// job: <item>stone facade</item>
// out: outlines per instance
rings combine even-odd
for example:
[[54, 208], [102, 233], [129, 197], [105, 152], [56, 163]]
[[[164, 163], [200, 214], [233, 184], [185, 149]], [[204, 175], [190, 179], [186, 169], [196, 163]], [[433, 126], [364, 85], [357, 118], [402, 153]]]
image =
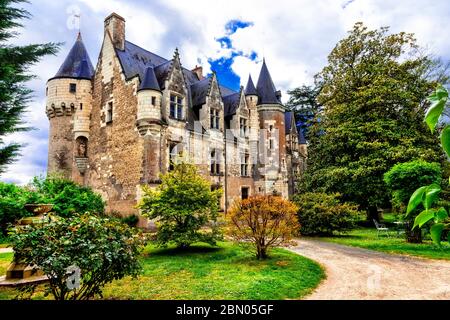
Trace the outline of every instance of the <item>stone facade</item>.
[[306, 157], [306, 142], [300, 137], [292, 117], [289, 118], [274, 87], [265, 63], [256, 89], [250, 77], [246, 88], [236, 92], [220, 85], [215, 74], [205, 78], [199, 67], [189, 71], [182, 66], [180, 55], [176, 49], [172, 59], [166, 60], [127, 41], [125, 37], [125, 20], [115, 13], [105, 19], [104, 40], [96, 67], [92, 67], [80, 36], [57, 76], [48, 81], [46, 110], [50, 123], [48, 172], [61, 171], [67, 176], [82, 184], [90, 186], [102, 195], [108, 206], [108, 210], [128, 214], [137, 212], [135, 206], [141, 198], [143, 185], [158, 186], [160, 174], [171, 170], [171, 163], [182, 160], [194, 163], [198, 166], [199, 172], [211, 182], [213, 188], [220, 187], [225, 190], [221, 207], [226, 208], [236, 199], [257, 194], [278, 193], [285, 197], [293, 193], [296, 178], [303, 170]]

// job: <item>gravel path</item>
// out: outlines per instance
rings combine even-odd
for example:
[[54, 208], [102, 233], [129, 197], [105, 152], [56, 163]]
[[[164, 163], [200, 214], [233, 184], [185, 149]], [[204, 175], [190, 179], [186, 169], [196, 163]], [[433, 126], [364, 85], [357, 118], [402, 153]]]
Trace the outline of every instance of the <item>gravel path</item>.
[[311, 295], [306, 298], [315, 300], [330, 299], [417, 299], [450, 299], [450, 261], [423, 259], [400, 255], [389, 254], [353, 247], [313, 240], [302, 240], [297, 241], [298, 245], [289, 249], [294, 252], [318, 262], [325, 268], [327, 277]]

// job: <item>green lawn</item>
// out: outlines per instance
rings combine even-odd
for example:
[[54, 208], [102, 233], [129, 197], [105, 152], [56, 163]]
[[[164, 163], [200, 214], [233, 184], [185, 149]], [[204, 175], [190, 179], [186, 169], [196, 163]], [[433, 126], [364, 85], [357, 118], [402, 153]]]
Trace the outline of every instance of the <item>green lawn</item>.
[[[258, 261], [254, 259], [251, 253], [240, 247], [229, 243], [221, 243], [218, 248], [198, 245], [186, 252], [180, 252], [174, 249], [158, 249], [148, 246], [142, 256], [143, 274], [136, 280], [127, 278], [113, 282], [105, 287], [104, 294], [104, 299], [237, 299], [298, 299], [311, 292], [325, 276], [323, 271], [317, 263], [283, 249], [276, 249], [271, 252], [271, 258], [265, 261]], [[11, 289], [0, 289], [0, 299], [9, 299], [15, 296], [15, 292]], [[0, 255], [0, 268], [4, 271], [12, 255]], [[42, 298], [39, 292], [34, 298]]]
[[415, 244], [407, 243], [404, 238], [396, 237], [396, 233], [393, 229], [391, 233], [391, 237], [387, 237], [383, 234], [378, 239], [376, 229], [372, 228], [361, 228], [351, 231], [344, 235], [320, 238], [320, 240], [347, 245], [353, 246], [390, 253], [404, 254], [426, 258], [450, 260], [450, 245], [444, 242], [441, 249], [429, 240], [425, 240], [423, 244]]

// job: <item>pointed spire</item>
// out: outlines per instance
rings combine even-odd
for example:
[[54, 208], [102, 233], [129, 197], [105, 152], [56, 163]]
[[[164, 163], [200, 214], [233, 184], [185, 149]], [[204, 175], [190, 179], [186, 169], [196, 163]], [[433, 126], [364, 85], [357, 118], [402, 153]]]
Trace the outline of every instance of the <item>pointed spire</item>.
[[145, 90], [155, 90], [160, 91], [160, 89], [154, 70], [154, 68], [150, 66], [146, 70], [145, 74], [138, 91]]
[[63, 78], [86, 79], [92, 79], [94, 72], [94, 68], [91, 62], [90, 58], [82, 40], [80, 31], [77, 36], [77, 40], [71, 49], [68, 55], [58, 71], [54, 78]]
[[244, 92], [246, 96], [249, 95], [257, 95], [257, 91], [255, 87], [252, 79], [250, 73], [249, 76], [247, 84]]
[[278, 99], [275, 87], [265, 61], [265, 58], [263, 58], [263, 64], [260, 73], [257, 85], [257, 91], [259, 98], [259, 104], [281, 104], [281, 101]]

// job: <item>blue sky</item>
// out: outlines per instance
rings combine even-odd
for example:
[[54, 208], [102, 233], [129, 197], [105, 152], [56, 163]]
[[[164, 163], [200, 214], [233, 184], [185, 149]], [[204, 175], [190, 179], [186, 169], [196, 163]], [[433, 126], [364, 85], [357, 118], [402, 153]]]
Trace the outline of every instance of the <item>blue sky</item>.
[[[26, 120], [37, 129], [31, 132], [11, 135], [7, 140], [28, 144], [22, 151], [22, 157], [1, 176], [0, 180], [25, 184], [35, 175], [45, 174], [47, 159], [48, 121], [45, 115], [45, 82], [55, 74], [74, 42], [79, 28], [94, 65], [96, 64], [103, 36], [103, 20], [112, 12], [116, 12], [126, 18], [126, 32], [128, 40], [164, 57], [172, 57], [174, 50], [178, 47], [183, 65], [189, 69], [201, 64], [206, 73], [216, 72], [221, 83], [236, 90], [247, 81], [249, 72], [256, 82], [264, 56], [277, 88], [283, 92], [283, 101], [287, 100], [286, 90], [305, 84], [311, 84], [314, 75], [326, 64], [328, 54], [339, 40], [343, 38], [355, 22], [362, 21], [370, 27], [391, 26], [392, 32], [405, 31], [415, 33], [419, 43], [430, 52], [448, 61], [450, 56], [450, 1], [446, 0], [332, 0], [251, 0], [241, 1], [219, 0], [192, 0], [188, 1], [172, 0], [31, 0], [32, 4], [24, 5], [34, 17], [25, 23], [25, 29], [17, 30], [22, 33], [14, 40], [14, 44], [22, 44], [52, 42], [64, 42], [60, 52], [57, 56], [47, 57], [29, 71], [38, 77], [28, 84], [35, 91], [34, 100], [30, 105]], [[73, 17], [81, 14], [81, 21]]]

